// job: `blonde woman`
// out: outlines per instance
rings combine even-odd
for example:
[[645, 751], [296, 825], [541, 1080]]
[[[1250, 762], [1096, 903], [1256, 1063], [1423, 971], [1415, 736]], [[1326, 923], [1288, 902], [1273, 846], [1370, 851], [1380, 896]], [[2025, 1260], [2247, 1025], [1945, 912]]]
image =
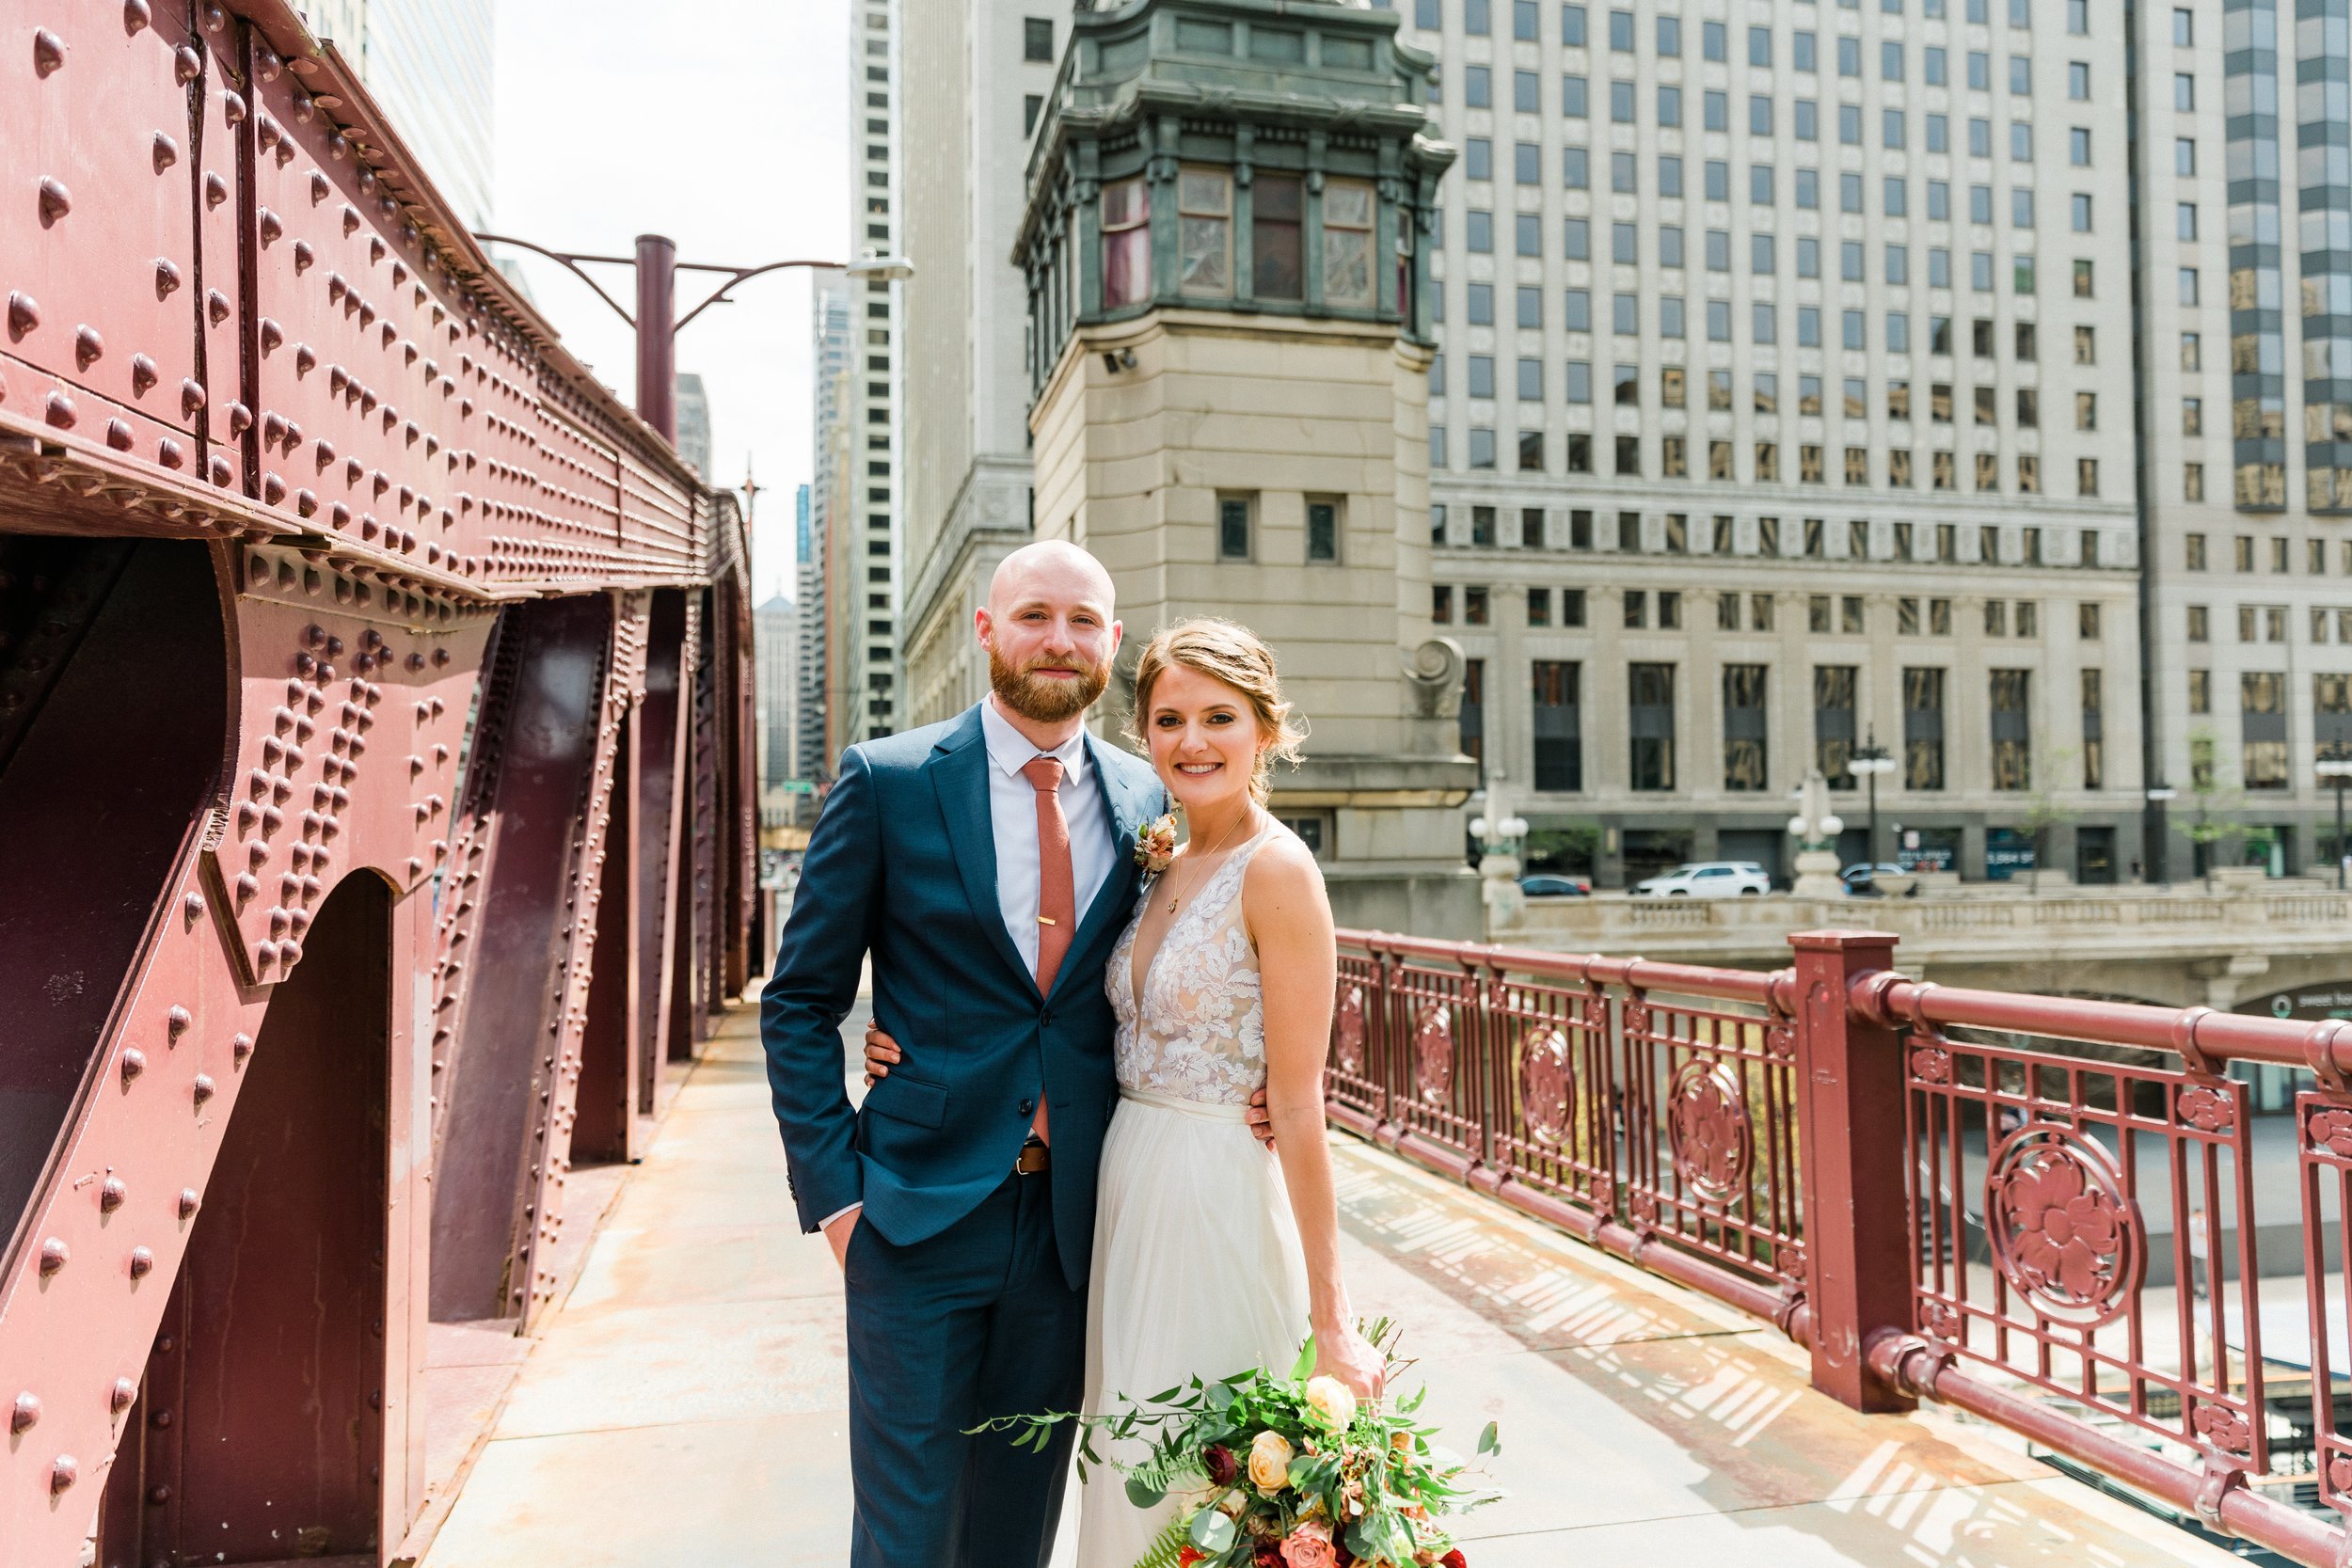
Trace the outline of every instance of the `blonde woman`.
[[[1153, 637], [1137, 664], [1135, 734], [1186, 821], [1186, 842], [1154, 876], [1109, 960], [1104, 983], [1117, 1017], [1115, 1049], [1120, 1098], [1102, 1151], [1089, 1311], [1088, 1408], [1263, 1365], [1284, 1370], [1311, 1329], [1318, 1370], [1367, 1397], [1379, 1392], [1381, 1357], [1358, 1331], [1340, 1267], [1333, 1178], [1324, 1125], [1321, 1079], [1337, 976], [1333, 919], [1312, 853], [1264, 810], [1273, 763], [1295, 755], [1303, 733], [1280, 693], [1272, 651], [1245, 626], [1205, 617], [1173, 626]], [[1116, 1473], [1094, 1471], [1082, 1499], [1079, 1562], [1086, 1568], [1123, 1568], [1147, 1551], [1179, 1500], [1148, 1512], [1132, 1506]], [[1275, 1150], [1252, 1136], [1246, 1108], [1256, 1091], [1265, 1091]], [[900, 1054], [887, 1037], [868, 1035], [868, 1068], [881, 1076]]]

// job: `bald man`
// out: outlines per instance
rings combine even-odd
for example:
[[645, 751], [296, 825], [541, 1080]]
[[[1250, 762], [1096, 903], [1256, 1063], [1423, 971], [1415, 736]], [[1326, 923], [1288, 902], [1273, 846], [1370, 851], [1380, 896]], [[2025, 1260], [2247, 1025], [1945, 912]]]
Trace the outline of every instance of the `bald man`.
[[[954, 721], [850, 748], [814, 831], [761, 1012], [769, 1075], [803, 1229], [825, 1232], [845, 1276], [856, 1568], [1028, 1568], [1050, 1559], [1073, 1435], [1066, 1424], [1041, 1452], [965, 1431], [994, 1415], [1075, 1409], [1081, 1400], [1098, 1149], [1117, 1097], [1104, 964], [1137, 899], [1136, 829], [1170, 809], [1149, 764], [1086, 733], [1082, 718], [1106, 687], [1120, 636], [1109, 577], [1092, 557], [1064, 542], [1037, 542], [1006, 558], [974, 626], [990, 662], [992, 693]], [[871, 955], [874, 1021], [909, 1052], [854, 1111], [847, 1099], [840, 1027]]]

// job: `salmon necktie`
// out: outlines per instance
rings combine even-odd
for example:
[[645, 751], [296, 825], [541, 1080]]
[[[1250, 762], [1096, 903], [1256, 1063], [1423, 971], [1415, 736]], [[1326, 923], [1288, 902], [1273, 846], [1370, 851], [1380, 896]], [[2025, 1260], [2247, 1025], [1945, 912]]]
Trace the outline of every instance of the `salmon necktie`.
[[[1025, 764], [1022, 771], [1036, 792], [1040, 879], [1036, 979], [1041, 997], [1050, 996], [1057, 972], [1075, 934], [1074, 880], [1068, 826], [1057, 794], [1064, 768], [1059, 759], [1041, 755]], [[1047, 1135], [1047, 1108], [1041, 1096], [1033, 1126], [1041, 1140]]]

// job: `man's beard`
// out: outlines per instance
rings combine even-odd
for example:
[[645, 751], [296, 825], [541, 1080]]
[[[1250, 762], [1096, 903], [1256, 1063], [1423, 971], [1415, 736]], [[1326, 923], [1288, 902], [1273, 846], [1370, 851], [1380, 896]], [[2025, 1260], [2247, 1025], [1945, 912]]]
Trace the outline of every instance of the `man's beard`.
[[1106, 689], [1110, 673], [1108, 664], [1091, 664], [1073, 655], [1068, 658], [1039, 661], [1075, 669], [1080, 673], [1076, 680], [1042, 680], [1028, 673], [1030, 667], [1017, 671], [992, 647], [989, 657], [992, 688], [1000, 703], [1018, 715], [1039, 722], [1058, 722], [1084, 712]]

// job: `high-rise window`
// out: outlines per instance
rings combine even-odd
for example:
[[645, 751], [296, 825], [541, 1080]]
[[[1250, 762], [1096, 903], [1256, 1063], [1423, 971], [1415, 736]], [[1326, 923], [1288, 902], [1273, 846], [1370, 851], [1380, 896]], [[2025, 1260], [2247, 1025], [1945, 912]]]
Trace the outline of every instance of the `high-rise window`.
[[1993, 788], [2004, 791], [2024, 791], [2031, 788], [2030, 700], [2032, 672], [2020, 669], [1995, 669], [1989, 672]]
[[2103, 787], [2104, 759], [2103, 673], [2095, 667], [2079, 671], [2081, 705], [2083, 787], [2094, 790]]
[[1310, 499], [1307, 504], [1307, 559], [1311, 562], [1336, 562], [1339, 559], [1340, 521], [1341, 502], [1334, 499]]
[[1303, 182], [1300, 177], [1260, 172], [1252, 185], [1253, 216], [1251, 237], [1253, 260], [1253, 293], [1260, 299], [1295, 301], [1303, 298], [1302, 225], [1303, 221]]
[[1374, 185], [1369, 182], [1333, 177], [1326, 181], [1323, 206], [1323, 291], [1326, 304], [1342, 307], [1369, 308], [1373, 302], [1373, 232], [1375, 209]]
[[1668, 792], [1676, 788], [1674, 693], [1675, 665], [1665, 663], [1633, 663], [1629, 665], [1629, 787], [1637, 791]]
[[1534, 660], [1532, 667], [1533, 708], [1532, 724], [1536, 790], [1571, 792], [1582, 789], [1581, 742], [1581, 665], [1571, 661]]
[[[1732, 792], [1764, 792], [1768, 786], [1767, 666], [1756, 664], [1726, 664], [1723, 670], [1724, 790]], [[1718, 604], [1729, 607], [1734, 629], [1737, 624], [1738, 595], [1726, 594]]]
[[1815, 765], [1832, 790], [1851, 790], [1857, 783], [1846, 765], [1852, 759], [1856, 737], [1858, 666], [1817, 666], [1813, 671]]
[[1904, 707], [1904, 766], [1903, 787], [1910, 790], [1942, 790], [1945, 786], [1945, 688], [1947, 672], [1941, 668], [1912, 668], [1902, 671]]
[[1254, 498], [1247, 496], [1223, 496], [1218, 499], [1218, 553], [1220, 559], [1232, 561], [1248, 561], [1252, 553]]
[[2283, 790], [2289, 787], [2284, 673], [2273, 672], [2249, 672], [2241, 674], [2242, 782], [2247, 790]]
[[1104, 277], [1104, 304], [1106, 309], [1138, 303], [1150, 296], [1151, 287], [1149, 205], [1148, 186], [1141, 177], [1104, 183], [1102, 195]]

